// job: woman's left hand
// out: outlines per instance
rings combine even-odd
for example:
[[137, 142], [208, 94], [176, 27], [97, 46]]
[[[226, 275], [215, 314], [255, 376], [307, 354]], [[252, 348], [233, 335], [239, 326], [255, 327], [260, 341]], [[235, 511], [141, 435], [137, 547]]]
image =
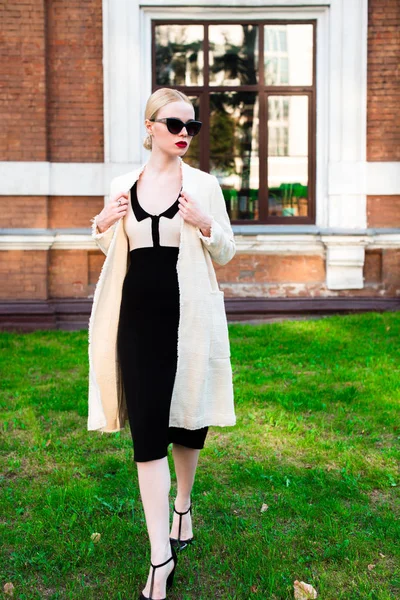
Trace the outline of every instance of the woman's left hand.
[[182, 191], [179, 198], [179, 212], [181, 216], [185, 221], [201, 230], [202, 234], [209, 238], [210, 235], [210, 230], [212, 221], [210, 216], [204, 213], [200, 207], [197, 201], [196, 201], [184, 191]]

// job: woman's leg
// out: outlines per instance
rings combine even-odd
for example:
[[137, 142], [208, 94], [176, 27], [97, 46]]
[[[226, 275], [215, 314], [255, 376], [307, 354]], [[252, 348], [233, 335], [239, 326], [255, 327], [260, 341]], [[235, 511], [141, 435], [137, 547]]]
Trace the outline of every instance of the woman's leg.
[[[174, 443], [172, 451], [177, 481], [177, 494], [175, 502], [175, 507], [178, 512], [183, 512], [187, 511], [191, 503], [191, 493], [194, 481], [200, 450], [190, 448]], [[193, 535], [191, 518], [191, 514], [189, 513], [182, 517], [181, 539], [184, 540], [191, 538]], [[173, 516], [173, 521], [170, 536], [176, 539], [178, 538], [179, 524], [179, 516], [174, 511]]]
[[[147, 527], [151, 548], [151, 562], [155, 565], [165, 562], [171, 555], [171, 549], [169, 539], [169, 494], [171, 483], [169, 467], [167, 457], [146, 462], [137, 462], [139, 484], [141, 497], [144, 509]], [[166, 597], [166, 580], [174, 565], [172, 560], [166, 565], [156, 570], [152, 599], [162, 599]], [[153, 570], [150, 566], [149, 576], [143, 593], [148, 599], [150, 592], [151, 575]]]

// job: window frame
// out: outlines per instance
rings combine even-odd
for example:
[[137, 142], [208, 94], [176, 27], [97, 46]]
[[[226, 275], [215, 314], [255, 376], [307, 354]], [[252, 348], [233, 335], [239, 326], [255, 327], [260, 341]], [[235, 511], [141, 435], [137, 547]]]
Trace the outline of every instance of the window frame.
[[[258, 94], [260, 127], [259, 136], [259, 179], [258, 198], [259, 216], [258, 220], [244, 219], [237, 219], [230, 221], [236, 225], [294, 225], [315, 224], [316, 220], [316, 142], [317, 138], [316, 123], [317, 89], [317, 18], [291, 19], [244, 19], [239, 22], [233, 19], [162, 19], [152, 18], [151, 23], [151, 62], [152, 68], [151, 79], [152, 91], [164, 87], [173, 87], [188, 95], [199, 96], [200, 115], [209, 114], [209, 101], [210, 93], [229, 91], [253, 91]], [[303, 217], [287, 216], [268, 216], [268, 98], [270, 96], [289, 96], [300, 95], [308, 97], [308, 215]], [[229, 85], [217, 86], [209, 84], [209, 72], [208, 29], [210, 25], [238, 25], [251, 24], [259, 26], [258, 39], [258, 83], [254, 85], [239, 86]], [[274, 85], [265, 85], [264, 73], [264, 25], [294, 25], [296, 24], [311, 24], [313, 29], [312, 85], [306, 86]], [[204, 49], [203, 86], [164, 86], [156, 83], [156, 41], [155, 28], [160, 25], [204, 25]], [[201, 132], [200, 169], [209, 172], [209, 123], [207, 118]], [[265, 122], [265, 127], [260, 126]]]

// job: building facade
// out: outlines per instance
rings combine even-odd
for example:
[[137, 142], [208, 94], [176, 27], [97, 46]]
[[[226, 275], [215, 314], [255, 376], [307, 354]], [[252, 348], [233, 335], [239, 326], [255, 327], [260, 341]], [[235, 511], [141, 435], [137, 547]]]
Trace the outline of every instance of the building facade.
[[0, 323], [7, 328], [19, 323], [27, 327], [74, 327], [85, 322], [104, 257], [90, 237], [90, 219], [102, 209], [111, 178], [141, 165], [148, 155], [142, 144], [145, 133], [143, 119], [145, 101], [154, 88], [168, 86], [181, 89], [192, 98], [204, 128], [192, 147], [186, 161], [216, 175], [222, 186], [237, 243], [238, 253], [228, 265], [215, 267], [230, 316], [281, 311], [399, 307], [400, 297], [400, 3], [396, 0], [264, 0], [141, 0], [26, 0], [1, 7], [2, 53], [0, 192]]

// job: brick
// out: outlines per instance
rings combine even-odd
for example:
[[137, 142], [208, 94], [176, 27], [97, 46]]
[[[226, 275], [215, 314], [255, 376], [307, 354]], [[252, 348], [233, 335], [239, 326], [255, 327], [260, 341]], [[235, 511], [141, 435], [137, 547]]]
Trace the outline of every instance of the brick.
[[367, 217], [368, 227], [379, 228], [393, 228], [400, 227], [400, 196], [393, 195], [389, 196], [367, 196]]
[[31, 299], [40, 300], [47, 299], [47, 251], [20, 250], [0, 251], [0, 300], [17, 300]]
[[373, 284], [382, 283], [382, 250], [376, 250], [374, 251], [366, 251], [365, 255], [364, 272], [364, 281], [366, 285]]
[[51, 250], [49, 253], [49, 266], [48, 270], [49, 286], [49, 298], [86, 298], [90, 293], [88, 286], [88, 252], [84, 250]]
[[0, 228], [47, 228], [47, 197], [43, 196], [0, 196]]
[[90, 228], [91, 224], [90, 220], [96, 214], [101, 211], [104, 206], [104, 201], [103, 197], [72, 197], [57, 196], [49, 198], [49, 228]]
[[369, 0], [368, 7], [368, 62], [367, 85], [367, 161], [400, 161], [400, 130], [399, 126], [400, 86], [399, 68], [400, 60], [400, 2], [388, 0]]
[[47, 5], [48, 36], [47, 40], [48, 54], [48, 110], [49, 160], [56, 162], [102, 162], [104, 158], [103, 120], [102, 13], [102, 0], [70, 0], [66, 2], [62, 0], [51, 0]]
[[287, 283], [308, 283], [323, 282], [325, 279], [325, 269], [324, 258], [320, 256], [273, 255], [269, 254], [237, 254], [226, 266], [215, 265], [216, 272], [218, 279], [221, 283], [234, 283], [238, 282], [243, 283], [249, 282], [270, 283]]
[[[0, 87], [1, 117], [2, 129], [5, 134], [0, 140], [0, 160], [14, 161], [18, 160], [31, 161], [43, 161], [47, 159], [45, 74], [45, 28], [44, 1], [28, 0], [24, 3], [2, 2], [0, 8], [1, 43], [0, 48], [0, 78], [7, 83]], [[30, 128], [35, 125], [35, 131], [30, 134]]]

